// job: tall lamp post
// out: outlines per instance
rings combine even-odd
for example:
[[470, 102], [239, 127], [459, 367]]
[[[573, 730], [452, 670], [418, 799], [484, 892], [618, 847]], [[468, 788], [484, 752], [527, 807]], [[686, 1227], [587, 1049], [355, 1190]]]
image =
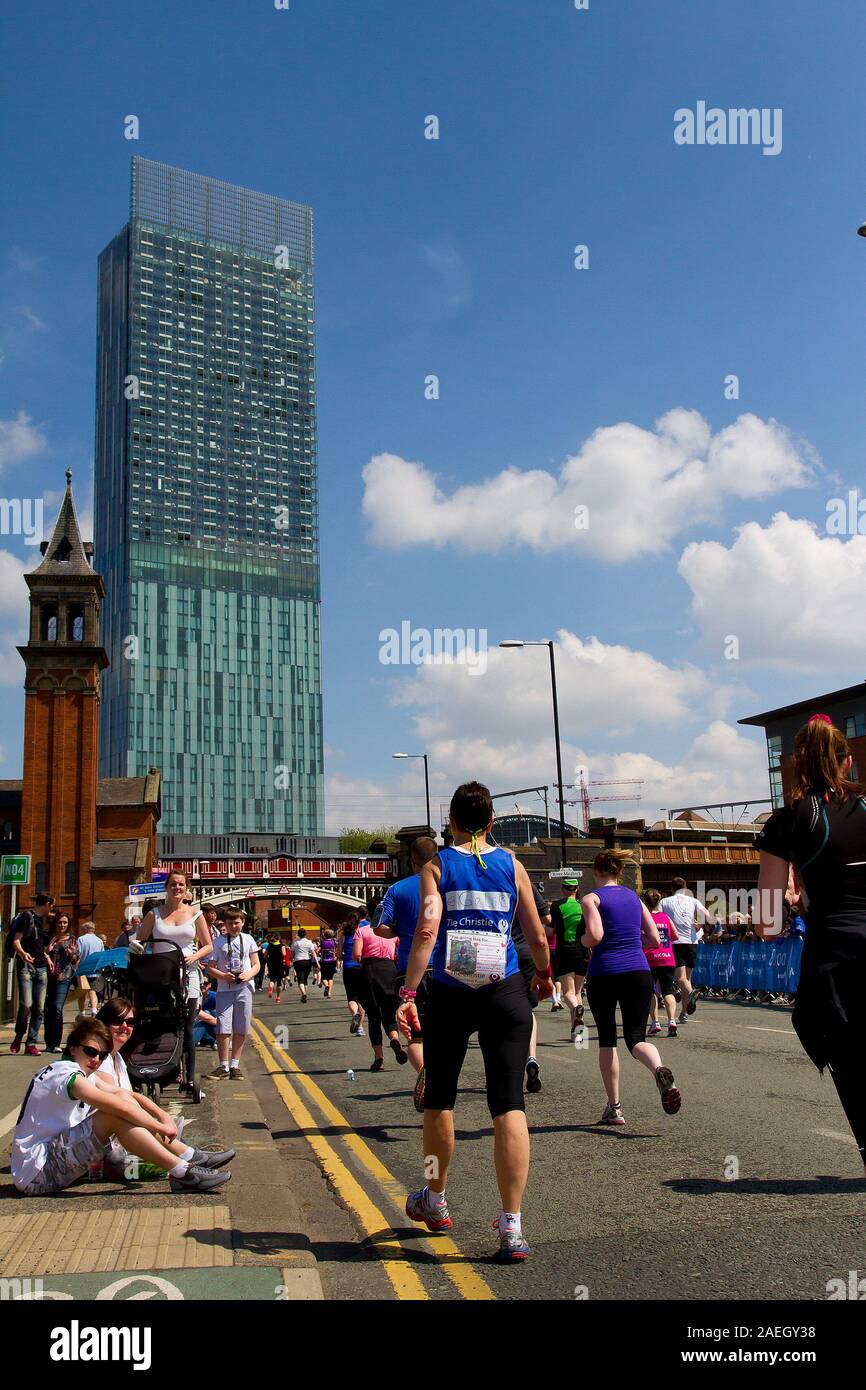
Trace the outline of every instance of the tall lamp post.
[[554, 645], [553, 640], [522, 640], [510, 639], [499, 642], [500, 648], [523, 648], [529, 646], [546, 646], [549, 652], [556, 752], [557, 778], [560, 818], [560, 851], [561, 855], [560, 868], [565, 868], [567, 859], [563, 785], [561, 758], [558, 705], [555, 668]]
[[396, 759], [424, 758], [425, 781], [427, 829], [432, 829], [430, 818], [430, 800], [429, 787], [428, 756], [426, 753], [417, 755], [404, 753], [396, 753], [391, 756]]

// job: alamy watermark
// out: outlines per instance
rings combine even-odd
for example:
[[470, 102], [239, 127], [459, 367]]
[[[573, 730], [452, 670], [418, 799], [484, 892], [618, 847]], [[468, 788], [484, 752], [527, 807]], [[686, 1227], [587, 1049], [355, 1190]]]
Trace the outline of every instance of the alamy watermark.
[[26, 545], [35, 545], [41, 543], [43, 532], [43, 499], [0, 498], [0, 535], [8, 535], [23, 536]]
[[761, 145], [763, 156], [775, 156], [782, 152], [782, 138], [783, 114], [782, 108], [731, 108], [727, 110], [708, 106], [704, 100], [696, 102], [696, 109], [680, 108], [674, 114], [674, 140], [677, 145]]
[[849, 489], [846, 498], [830, 498], [826, 504], [827, 519], [826, 528], [827, 534], [833, 536], [845, 536], [866, 535], [866, 498], [855, 489]]
[[402, 620], [399, 629], [387, 628], [379, 632], [379, 662], [384, 665], [435, 665], [454, 664], [467, 666], [471, 674], [484, 674], [487, 669], [488, 635], [486, 629], [471, 629], [413, 628], [411, 620]]

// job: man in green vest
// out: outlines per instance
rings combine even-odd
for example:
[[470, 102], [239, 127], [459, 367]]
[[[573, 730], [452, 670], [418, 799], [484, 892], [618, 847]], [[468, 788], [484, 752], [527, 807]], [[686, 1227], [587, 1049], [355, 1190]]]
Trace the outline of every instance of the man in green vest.
[[573, 875], [562, 880], [564, 898], [552, 906], [552, 927], [557, 941], [553, 965], [554, 976], [561, 985], [563, 998], [569, 1007], [571, 1015], [571, 1039], [573, 1043], [583, 1024], [584, 1012], [582, 992], [587, 971], [590, 953], [581, 943], [583, 932], [583, 911], [578, 895], [580, 871], [575, 871]]

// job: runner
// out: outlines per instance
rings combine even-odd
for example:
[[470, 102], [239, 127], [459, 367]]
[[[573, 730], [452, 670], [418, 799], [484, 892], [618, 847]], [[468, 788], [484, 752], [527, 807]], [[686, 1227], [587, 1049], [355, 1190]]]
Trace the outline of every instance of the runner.
[[642, 896], [657, 927], [660, 943], [657, 948], [646, 944], [644, 950], [653, 977], [654, 987], [651, 999], [651, 1021], [648, 1034], [656, 1035], [662, 1031], [658, 1020], [658, 996], [663, 997], [668, 1023], [668, 1038], [676, 1037], [678, 1033], [676, 1018], [676, 1000], [674, 992], [676, 928], [666, 914], [659, 910], [660, 894], [655, 890], [646, 890]]
[[[420, 913], [420, 869], [434, 857], [437, 851], [436, 841], [430, 836], [420, 836], [410, 846], [410, 863], [413, 871], [410, 876], [392, 885], [385, 896], [375, 930], [376, 934], [386, 938], [397, 936], [396, 983], [398, 991], [405, 983], [405, 975], [415, 930]], [[413, 1096], [414, 1107], [420, 1114], [424, 1108], [425, 1072], [423, 1062], [423, 1023], [426, 1000], [426, 976], [416, 992], [416, 1008], [421, 1026], [410, 1034], [407, 1049], [409, 1061], [417, 1075]]]
[[652, 978], [642, 946], [660, 946], [658, 931], [648, 910], [634, 892], [618, 882], [626, 864], [632, 861], [632, 856], [620, 849], [606, 849], [597, 855], [592, 866], [597, 888], [582, 899], [586, 931], [581, 941], [592, 950], [587, 979], [588, 1000], [598, 1032], [600, 1069], [608, 1100], [599, 1124], [621, 1126], [625, 1124], [620, 1102], [616, 1010], [619, 1004], [624, 1040], [630, 1053], [653, 1074], [665, 1113], [674, 1114], [680, 1110], [681, 1098], [670, 1069], [663, 1066], [656, 1047], [645, 1040], [652, 988]]
[[351, 917], [341, 925], [337, 949], [342, 958], [343, 969], [342, 976], [349, 1010], [351, 1015], [350, 1032], [357, 1036], [364, 1036], [363, 1023], [366, 1014], [363, 981], [363, 973], [360, 966], [354, 960], [353, 953], [354, 937], [357, 927], [366, 921], [363, 910], [357, 908]]
[[370, 1044], [374, 1052], [374, 1060], [369, 1070], [377, 1072], [383, 1069], [383, 1030], [387, 1033], [391, 1048], [398, 1063], [406, 1064], [407, 1054], [402, 1047], [395, 1019], [398, 1002], [396, 975], [396, 959], [397, 939], [378, 936], [368, 921], [359, 925], [354, 937], [353, 956], [355, 963], [361, 965], [364, 978]]
[[581, 942], [583, 931], [583, 910], [577, 895], [582, 872], [578, 871], [572, 876], [562, 880], [564, 895], [561, 901], [554, 904], [552, 910], [552, 923], [557, 943], [554, 973], [562, 982], [563, 996], [570, 1010], [570, 1036], [573, 1043], [583, 1026], [584, 1014], [582, 994], [590, 958], [589, 953]]
[[301, 1001], [305, 1005], [308, 1001], [307, 988], [310, 972], [314, 964], [318, 966], [318, 953], [314, 942], [306, 934], [306, 930], [299, 926], [296, 940], [292, 944], [292, 956], [296, 976], [300, 991]]
[[[512, 936], [517, 954], [519, 968], [524, 980], [532, 1014], [532, 1025], [526, 1067], [526, 1092], [534, 1094], [542, 1090], [541, 1069], [536, 1055], [538, 1032], [537, 1018], [538, 994], [534, 987], [535, 967], [531, 951], [523, 934], [519, 919], [512, 924]], [[539, 889], [530, 881], [535, 907], [545, 932], [552, 963], [555, 939], [552, 931], [550, 909]], [[555, 1007], [557, 984], [553, 977]]]
[[332, 997], [333, 980], [335, 975], [337, 966], [336, 943], [334, 929], [325, 926], [322, 930], [320, 945], [320, 972], [323, 988], [323, 997], [327, 999]]
[[497, 1262], [522, 1262], [531, 1252], [521, 1230], [521, 1203], [529, 1171], [529, 1140], [523, 1092], [523, 1074], [531, 1032], [531, 1012], [510, 931], [516, 911], [536, 966], [535, 984], [540, 997], [549, 997], [552, 990], [549, 951], [525, 868], [507, 851], [488, 843], [494, 812], [488, 788], [474, 781], [457, 787], [451, 802], [450, 821], [453, 843], [420, 869], [421, 906], [397, 1019], [405, 1036], [421, 1028], [415, 999], [429, 962], [431, 970], [424, 1024], [424, 1055], [426, 1072], [423, 1147], [428, 1184], [407, 1198], [406, 1214], [435, 1232], [452, 1228], [446, 1197], [447, 1176], [455, 1145], [453, 1114], [460, 1075], [470, 1036], [477, 1031], [485, 1069], [488, 1107], [494, 1124], [494, 1155], [501, 1202]]
[[681, 995], [681, 1010], [679, 1022], [684, 1024], [695, 1013], [697, 1002], [691, 981], [696, 958], [697, 946], [703, 935], [702, 924], [714, 923], [714, 919], [689, 891], [684, 878], [678, 877], [673, 880], [674, 893], [660, 901], [659, 910], [669, 917], [676, 929], [678, 939], [673, 947], [676, 964], [676, 979]]
[[792, 1022], [805, 1052], [820, 1070], [828, 1067], [866, 1169], [866, 1088], [863, 1071], [863, 1039], [866, 1028], [866, 786], [851, 780], [852, 754], [846, 739], [825, 714], [814, 715], [795, 735], [791, 774], [793, 790], [788, 805], [773, 812], [755, 842], [761, 853], [756, 930], [761, 937], [778, 937], [784, 918], [782, 904], [788, 883], [788, 866], [793, 865], [806, 900], [808, 923]]
[[275, 993], [275, 1002], [280, 1004], [285, 970], [282, 941], [276, 932], [271, 938], [267, 946], [268, 999], [272, 999]]

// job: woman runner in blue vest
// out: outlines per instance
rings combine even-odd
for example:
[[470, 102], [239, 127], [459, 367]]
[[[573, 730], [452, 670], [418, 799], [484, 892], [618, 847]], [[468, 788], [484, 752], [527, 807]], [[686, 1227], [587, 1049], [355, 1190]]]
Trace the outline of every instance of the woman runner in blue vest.
[[473, 781], [457, 788], [450, 805], [450, 821], [453, 843], [420, 869], [421, 907], [397, 1017], [398, 1025], [407, 1037], [420, 1026], [414, 999], [429, 962], [430, 970], [424, 1026], [425, 1097], [423, 1137], [427, 1185], [408, 1196], [406, 1214], [432, 1231], [449, 1230], [452, 1224], [445, 1197], [446, 1182], [455, 1144], [453, 1115], [460, 1073], [471, 1034], [477, 1031], [485, 1069], [488, 1107], [494, 1123], [494, 1159], [502, 1206], [496, 1260], [506, 1263], [522, 1262], [531, 1251], [521, 1232], [521, 1204], [529, 1170], [529, 1138], [524, 1106], [523, 1074], [531, 1032], [531, 1008], [510, 930], [516, 912], [536, 967], [535, 986], [540, 997], [552, 995], [549, 949], [526, 871], [509, 851], [490, 845], [486, 839], [493, 822], [492, 801], [487, 787]]

